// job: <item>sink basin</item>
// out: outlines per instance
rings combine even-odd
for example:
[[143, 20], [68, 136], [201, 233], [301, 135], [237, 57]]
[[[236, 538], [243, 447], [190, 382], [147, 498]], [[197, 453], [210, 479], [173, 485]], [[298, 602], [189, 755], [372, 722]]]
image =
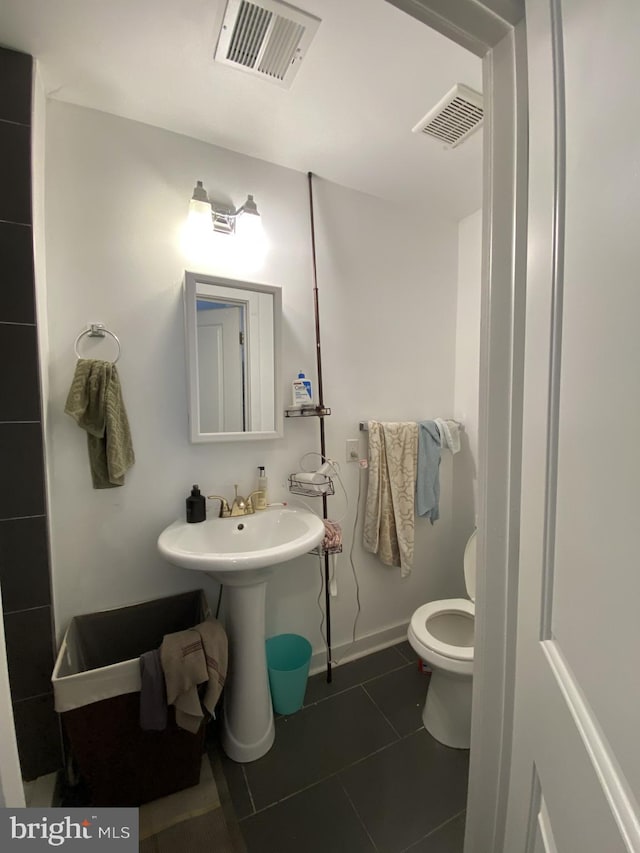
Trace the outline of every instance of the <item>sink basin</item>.
[[232, 518], [212, 518], [200, 523], [175, 522], [167, 527], [158, 539], [158, 549], [168, 562], [183, 568], [208, 572], [222, 583], [236, 585], [255, 582], [260, 576], [268, 576], [272, 567], [306, 553], [319, 544], [324, 535], [324, 523], [315, 514], [305, 509], [284, 507], [272, 507], [251, 515]]
[[228, 756], [236, 762], [250, 762], [262, 757], [273, 745], [275, 732], [265, 653], [265, 609], [267, 580], [280, 564], [309, 552], [323, 540], [325, 530], [323, 521], [311, 511], [295, 507], [271, 507], [251, 515], [231, 518], [212, 518], [200, 523], [173, 522], [158, 537], [158, 550], [168, 562], [179, 567], [207, 573], [224, 586], [224, 621], [229, 643], [229, 666], [223, 694], [222, 745]]

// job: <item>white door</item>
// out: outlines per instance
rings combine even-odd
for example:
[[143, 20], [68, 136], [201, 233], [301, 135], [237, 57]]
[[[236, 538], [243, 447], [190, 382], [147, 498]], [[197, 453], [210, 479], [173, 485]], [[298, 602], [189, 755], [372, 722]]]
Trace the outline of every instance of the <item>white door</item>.
[[201, 432], [241, 432], [246, 428], [244, 422], [244, 377], [243, 340], [241, 330], [241, 305], [197, 311], [197, 341], [199, 372], [199, 407]]
[[640, 786], [640, 112], [640, 2], [632, 0], [526, 0], [530, 104], [530, 176], [521, 543], [513, 757], [504, 853], [613, 853], [640, 850], [639, 810]]

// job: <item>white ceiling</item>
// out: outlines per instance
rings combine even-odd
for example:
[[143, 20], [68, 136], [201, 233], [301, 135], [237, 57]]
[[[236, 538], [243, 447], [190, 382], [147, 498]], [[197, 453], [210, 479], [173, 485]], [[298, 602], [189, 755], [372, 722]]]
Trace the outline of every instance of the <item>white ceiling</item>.
[[452, 151], [424, 135], [411, 133], [411, 129], [457, 81], [482, 90], [481, 60], [382, 0], [295, 0], [295, 5], [319, 17], [322, 22], [290, 90], [284, 89], [213, 61], [216, 34], [226, 0], [0, 0], [0, 44], [30, 53], [39, 60], [49, 96], [157, 126], [295, 169], [308, 171], [351, 188], [406, 205], [417, 206], [457, 220], [481, 206], [481, 131]]

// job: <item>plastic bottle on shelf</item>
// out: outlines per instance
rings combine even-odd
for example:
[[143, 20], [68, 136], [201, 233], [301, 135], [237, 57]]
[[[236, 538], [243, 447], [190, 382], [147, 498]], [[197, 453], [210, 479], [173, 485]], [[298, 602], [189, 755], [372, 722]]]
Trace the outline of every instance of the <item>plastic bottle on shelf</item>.
[[292, 387], [292, 406], [295, 408], [304, 408], [313, 407], [313, 399], [311, 381], [307, 379], [303, 371], [298, 371], [297, 377], [293, 380]]

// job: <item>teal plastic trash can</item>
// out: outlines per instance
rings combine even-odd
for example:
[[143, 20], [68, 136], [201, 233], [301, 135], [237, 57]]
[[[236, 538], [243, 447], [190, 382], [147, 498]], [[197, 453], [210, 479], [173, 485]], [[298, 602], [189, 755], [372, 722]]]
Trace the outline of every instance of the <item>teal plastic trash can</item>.
[[300, 635], [292, 634], [280, 634], [266, 640], [266, 652], [272, 703], [275, 711], [282, 715], [290, 715], [301, 709], [303, 704], [311, 658], [312, 648], [308, 640]]

